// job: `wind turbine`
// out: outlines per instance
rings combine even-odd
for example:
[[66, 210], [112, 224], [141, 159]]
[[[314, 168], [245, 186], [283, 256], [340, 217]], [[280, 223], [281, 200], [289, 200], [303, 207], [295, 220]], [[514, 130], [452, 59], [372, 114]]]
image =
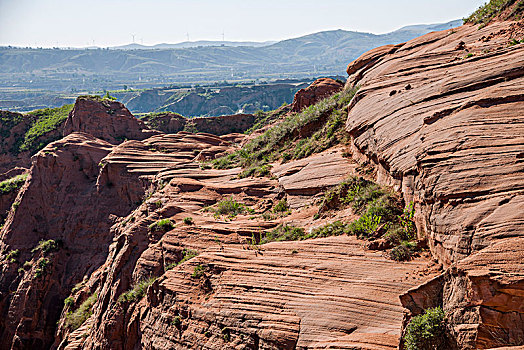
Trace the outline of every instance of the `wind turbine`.
[[135, 43], [135, 38], [136, 34], [131, 34], [132, 38], [132, 43]]

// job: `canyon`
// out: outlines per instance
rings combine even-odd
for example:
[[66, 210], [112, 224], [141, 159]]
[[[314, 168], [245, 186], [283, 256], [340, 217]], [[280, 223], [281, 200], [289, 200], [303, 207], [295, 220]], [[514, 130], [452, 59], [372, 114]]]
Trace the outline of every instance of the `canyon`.
[[[524, 21], [518, 18], [521, 2], [513, 2], [497, 17], [482, 26], [470, 22], [458, 28], [433, 32], [400, 44], [377, 47], [348, 64], [346, 83], [324, 77], [297, 92], [292, 104], [264, 114], [231, 114], [218, 117], [189, 118], [170, 112], [135, 117], [121, 102], [96, 96], [79, 96], [69, 113], [36, 137], [35, 148], [21, 149], [21, 140], [38, 118], [33, 115], [2, 111], [1, 183], [25, 176], [0, 194], [0, 209], [7, 213], [0, 234], [0, 349], [405, 349], [410, 324], [429, 309], [440, 308], [446, 317], [441, 349], [519, 349], [524, 345]], [[366, 217], [379, 220], [366, 234], [352, 234]], [[349, 195], [369, 188], [375, 200], [361, 204]], [[391, 239], [394, 227], [413, 236], [400, 243]], [[392, 212], [369, 214], [378, 201]]]

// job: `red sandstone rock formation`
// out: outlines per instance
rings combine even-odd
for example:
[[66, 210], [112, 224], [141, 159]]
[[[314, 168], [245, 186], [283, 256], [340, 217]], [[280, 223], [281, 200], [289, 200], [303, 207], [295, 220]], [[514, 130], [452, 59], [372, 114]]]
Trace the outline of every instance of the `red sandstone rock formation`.
[[155, 134], [155, 132], [147, 129], [144, 123], [134, 117], [124, 105], [119, 102], [90, 96], [78, 97], [74, 107], [64, 125], [63, 135], [67, 135], [73, 132], [85, 132], [97, 138], [116, 144], [120, 143], [127, 139], [134, 139], [139, 140], [144, 139]]
[[326, 97], [342, 90], [344, 84], [338, 81], [328, 78], [322, 78], [318, 79], [309, 86], [307, 88], [299, 90], [296, 94], [293, 102], [291, 106], [291, 111], [298, 112], [307, 107], [314, 104], [320, 100]]
[[[360, 89], [350, 105], [346, 128], [352, 137], [355, 156], [372, 161], [377, 167], [379, 180], [402, 191], [407, 202], [415, 200], [420, 234], [427, 236], [433, 256], [451, 269], [437, 283], [429, 282], [401, 299], [414, 315], [429, 306], [443, 305], [448, 315], [455, 346], [462, 349], [495, 347], [500, 343], [513, 344], [522, 340], [524, 293], [523, 277], [512, 273], [524, 271], [524, 261], [521, 256], [524, 224], [521, 218], [524, 208], [524, 164], [521, 160], [524, 130], [522, 117], [524, 109], [524, 45], [507, 45], [512, 39], [524, 36], [523, 22], [495, 22], [483, 28], [468, 25], [453, 30], [429, 34], [401, 45], [376, 49], [349, 65], [348, 85], [359, 85]], [[503, 247], [512, 253], [502, 255]]]

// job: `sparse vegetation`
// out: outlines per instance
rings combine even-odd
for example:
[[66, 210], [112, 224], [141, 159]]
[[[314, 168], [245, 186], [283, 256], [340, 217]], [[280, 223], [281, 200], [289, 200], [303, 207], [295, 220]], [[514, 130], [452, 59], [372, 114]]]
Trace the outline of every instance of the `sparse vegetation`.
[[53, 240], [41, 240], [38, 244], [31, 252], [34, 253], [41, 251], [44, 256], [45, 256], [52, 252], [58, 251], [60, 244], [60, 242]]
[[441, 307], [437, 307], [435, 308], [427, 309], [424, 314], [413, 317], [407, 326], [406, 333], [404, 337], [405, 345], [407, 350], [443, 350], [445, 345], [445, 315]]
[[[355, 94], [357, 89], [342, 91], [322, 100], [316, 104], [305, 109], [301, 112], [290, 115], [280, 123], [271, 128], [245, 145], [240, 149], [230, 154], [213, 161], [213, 166], [218, 169], [227, 169], [241, 166], [244, 170], [239, 177], [258, 176], [265, 176], [269, 174], [269, 163], [278, 159], [289, 149], [294, 149], [292, 155], [286, 152], [287, 158], [299, 159], [324, 150], [343, 140], [343, 127], [347, 113], [344, 110]], [[310, 128], [316, 132], [307, 132]]]
[[98, 294], [94, 293], [85, 300], [78, 308], [78, 309], [73, 312], [68, 312], [65, 319], [65, 325], [71, 330], [75, 330], [79, 328], [92, 314], [92, 310], [93, 306], [97, 299], [97, 295]]
[[280, 225], [273, 230], [269, 232], [261, 239], [260, 244], [268, 243], [274, 241], [291, 241], [302, 240], [306, 238], [305, 229], [289, 225]]
[[35, 153], [49, 143], [60, 138], [62, 136], [57, 134], [56, 137], [41, 139], [44, 135], [59, 128], [67, 118], [69, 113], [73, 109], [73, 105], [71, 104], [56, 108], [49, 108], [33, 111], [27, 114], [36, 117], [36, 120], [25, 134], [24, 138], [21, 142], [19, 149], [20, 152], [26, 151], [30, 151], [31, 153]]
[[504, 19], [520, 19], [524, 10], [524, 0], [490, 0], [478, 9], [472, 14], [468, 17], [463, 20], [465, 24], [467, 23], [481, 25], [485, 25], [491, 21], [492, 19], [496, 17], [516, 3], [514, 10]]
[[64, 306], [67, 307], [71, 307], [74, 303], [74, 298], [70, 296], [68, 297], [64, 300]]
[[351, 206], [355, 213], [360, 214], [360, 218], [348, 224], [338, 223], [336, 222], [327, 226], [323, 235], [345, 233], [355, 235], [360, 238], [377, 238], [382, 237], [390, 242], [395, 247], [388, 253], [391, 258], [398, 261], [409, 260], [416, 251], [416, 244], [414, 244], [416, 229], [414, 222], [414, 206], [412, 202], [402, 210], [401, 200], [392, 192], [373, 182], [360, 177], [351, 177], [326, 193], [319, 209], [319, 214], [334, 209], [339, 209], [344, 206]]
[[166, 271], [171, 269], [195, 257], [199, 254], [198, 251], [189, 249], [184, 249], [182, 253], [183, 257], [182, 258], [179, 262], [172, 263], [166, 266], [165, 269]]
[[20, 253], [19, 249], [17, 249], [9, 251], [4, 260], [12, 263], [16, 262], [18, 257], [19, 257]]
[[194, 270], [191, 276], [191, 277], [195, 278], [199, 278], [203, 276], [205, 271], [205, 268], [201, 265], [200, 264], [196, 266], [195, 265]]
[[193, 225], [194, 223], [192, 218], [190, 217], [185, 217], [183, 220], [184, 224], [189, 225]]
[[172, 325], [176, 326], [174, 327], [179, 327], [181, 325], [182, 321], [182, 320], [181, 316], [178, 315], [174, 317], [172, 321]]
[[173, 222], [169, 219], [162, 219], [150, 225], [149, 228], [153, 231], [161, 231], [166, 232], [173, 229], [175, 227]]
[[276, 213], [281, 213], [285, 212], [289, 210], [289, 207], [287, 202], [286, 199], [281, 199], [273, 208], [273, 212]]
[[37, 263], [37, 267], [35, 271], [35, 277], [39, 278], [40, 277], [44, 276], [47, 272], [48, 267], [50, 264], [50, 260], [46, 258], [40, 258]]
[[335, 221], [335, 222], [324, 225], [313, 230], [308, 236], [308, 238], [319, 238], [324, 237], [337, 236], [349, 233], [349, 229], [348, 224], [344, 223], [340, 221]]
[[218, 202], [214, 207], [209, 209], [214, 212], [216, 216], [225, 215], [230, 217], [234, 217], [240, 214], [247, 213], [253, 213], [254, 210], [239, 202], [238, 202], [232, 198], [227, 198], [229, 199], [224, 199]]
[[402, 261], [409, 260], [415, 251], [415, 247], [416, 247], [414, 243], [407, 241], [402, 241], [401, 243], [393, 248], [389, 251], [389, 255], [392, 260], [398, 261]]
[[120, 295], [117, 301], [121, 303], [128, 302], [132, 302], [140, 300], [144, 296], [146, 292], [148, 287], [156, 280], [156, 277], [152, 277], [140, 281], [137, 283], [129, 290]]
[[28, 174], [21, 174], [23, 175], [18, 175], [12, 178], [0, 182], [0, 195], [4, 195], [10, 193], [14, 191], [18, 191], [22, 186], [25, 182], [28, 176]]

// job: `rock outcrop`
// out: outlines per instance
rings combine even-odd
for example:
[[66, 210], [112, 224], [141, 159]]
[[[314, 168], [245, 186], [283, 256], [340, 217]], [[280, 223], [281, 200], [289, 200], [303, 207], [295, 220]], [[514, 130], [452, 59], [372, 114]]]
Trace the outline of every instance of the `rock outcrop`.
[[328, 78], [320, 78], [307, 87], [298, 91], [295, 95], [293, 102], [291, 106], [291, 111], [298, 112], [307, 107], [314, 104], [324, 98], [337, 92], [341, 91], [344, 86], [342, 82], [338, 81]]
[[[96, 183], [99, 161], [111, 150], [111, 145], [86, 134], [74, 133], [63, 139], [49, 145], [34, 157], [28, 180], [18, 195], [0, 234], [0, 251], [18, 251], [16, 258], [2, 265], [0, 276], [0, 309], [3, 316], [0, 320], [0, 349], [48, 348], [53, 342], [53, 320], [57, 320], [63, 306], [63, 301], [75, 283], [80, 282], [85, 274], [89, 275], [93, 269], [99, 266], [105, 258], [110, 237], [110, 213], [123, 215], [122, 203], [115, 203], [110, 196], [101, 195]], [[53, 240], [52, 248], [48, 251], [38, 248], [39, 242]]]
[[63, 135], [67, 135], [73, 132], [83, 132], [116, 145], [128, 139], [142, 140], [155, 134], [155, 132], [147, 129], [144, 123], [133, 116], [125, 106], [119, 102], [101, 98], [96, 96], [82, 96], [77, 98], [75, 105], [64, 125]]
[[[349, 65], [348, 86], [359, 85], [360, 89], [350, 105], [346, 128], [352, 137], [353, 155], [376, 165], [379, 182], [392, 185], [402, 191], [407, 202], [415, 201], [419, 233], [427, 237], [432, 254], [446, 266], [452, 266], [436, 286], [431, 282], [402, 298], [414, 316], [427, 306], [442, 305], [447, 312], [455, 345], [462, 349], [493, 347], [502, 343], [511, 344], [523, 339], [521, 329], [524, 316], [522, 243], [524, 235], [523, 207], [524, 199], [524, 165], [522, 158], [524, 127], [524, 44], [514, 44], [513, 39], [524, 36], [523, 22], [495, 22], [482, 28], [468, 25], [449, 31], [431, 33], [403, 44], [376, 49]], [[429, 295], [434, 305], [424, 304]], [[504, 255], [502, 247], [512, 253]]]

